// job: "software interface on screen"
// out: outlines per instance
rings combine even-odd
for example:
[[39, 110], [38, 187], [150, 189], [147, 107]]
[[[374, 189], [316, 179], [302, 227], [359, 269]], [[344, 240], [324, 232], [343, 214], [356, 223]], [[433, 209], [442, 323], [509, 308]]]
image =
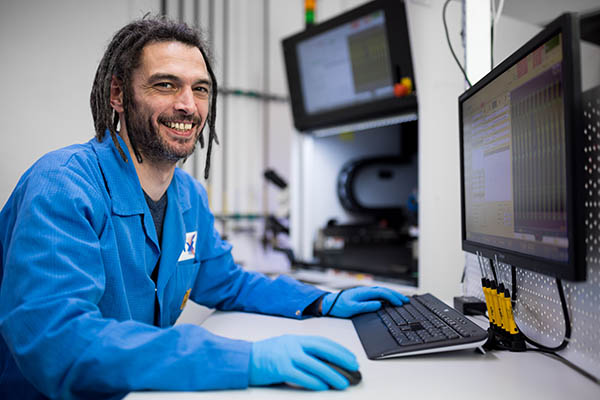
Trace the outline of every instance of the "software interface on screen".
[[299, 62], [300, 77], [305, 109], [309, 115], [387, 97], [393, 97], [393, 82], [385, 23], [385, 15], [383, 11], [377, 11], [301, 42], [297, 47], [297, 55]]
[[562, 35], [558, 34], [536, 49], [462, 103], [466, 233], [467, 240], [561, 262], [568, 261], [566, 174], [564, 113], [562, 83]]

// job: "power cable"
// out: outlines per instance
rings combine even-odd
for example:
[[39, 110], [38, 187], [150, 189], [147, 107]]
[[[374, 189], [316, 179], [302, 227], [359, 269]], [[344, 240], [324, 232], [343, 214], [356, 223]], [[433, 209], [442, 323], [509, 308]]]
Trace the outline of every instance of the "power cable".
[[549, 357], [556, 359], [567, 366], [599, 385], [600, 385], [600, 379], [591, 374], [580, 367], [571, 362], [561, 355], [554, 352], [542, 350], [540, 349], [530, 348], [525, 351], [530, 351], [539, 352]]
[[[523, 334], [523, 337], [525, 341], [541, 350], [548, 352], [557, 352], [567, 347], [571, 337], [571, 324], [567, 306], [562, 283], [561, 278], [556, 278], [556, 283], [559, 296], [564, 317], [565, 329], [565, 333], [563, 341], [561, 344], [555, 347], [549, 347], [536, 342]], [[516, 283], [516, 269], [511, 268], [512, 281]], [[512, 288], [513, 296], [516, 302], [517, 296], [516, 298], [517, 287], [515, 283]], [[524, 331], [517, 326], [518, 330], [522, 333]]]
[[491, 18], [491, 47], [490, 51], [491, 57], [491, 68], [494, 69], [494, 37], [497, 30], [496, 28], [504, 6], [504, 0], [499, 0], [498, 7], [496, 7], [496, 0], [491, 0], [491, 9], [492, 13]]
[[469, 86], [470, 88], [472, 85], [467, 75], [465, 70], [458, 59], [453, 49], [449, 36], [446, 20], [446, 12], [447, 6], [451, 0], [446, 0], [443, 7], [443, 11], [442, 18], [446, 37], [448, 45], [453, 57], [464, 76], [465, 79]]
[[491, 0], [491, 8], [490, 41], [490, 55], [491, 69], [495, 68], [494, 67], [494, 45], [495, 23], [495, 11], [496, 13], [495, 6], [495, 0]]

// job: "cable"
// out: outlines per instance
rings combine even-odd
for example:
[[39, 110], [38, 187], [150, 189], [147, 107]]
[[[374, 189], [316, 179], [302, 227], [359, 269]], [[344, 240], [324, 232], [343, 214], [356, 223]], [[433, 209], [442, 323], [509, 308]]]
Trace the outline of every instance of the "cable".
[[498, 22], [503, 10], [505, 0], [499, 0], [499, 4], [495, 11], [495, 16], [493, 21], [494, 25], [497, 25]]
[[[494, 26], [493, 19], [491, 24], [490, 41], [490, 53], [491, 69], [495, 68], [494, 67]], [[491, 0], [493, 1], [495, 0]]]
[[512, 288], [511, 303], [514, 310], [516, 303], [516, 301], [517, 283], [516, 282], [516, 267], [513, 265], [511, 265], [511, 282]]
[[330, 313], [334, 307], [340, 296], [345, 290], [346, 289], [344, 289], [339, 292], [338, 293], [335, 298], [332, 304], [329, 309], [323, 316], [329, 316]]
[[[495, 261], [491, 259], [493, 258], [487, 258], [489, 261], [491, 271], [493, 276], [493, 279], [498, 285], [500, 282], [497, 275], [496, 268], [494, 262]], [[496, 255], [495, 257], [496, 265], [498, 264], [497, 257]]]
[[[494, 279], [498, 284], [500, 283], [498, 279], [495, 265], [493, 260], [490, 258], [489, 260], [490, 264]], [[496, 266], [498, 263], [497, 258], [496, 256], [495, 262], [496, 260]]]
[[539, 352], [547, 356], [554, 358], [571, 368], [578, 372], [582, 375], [591, 380], [595, 383], [600, 385], [600, 379], [591, 374], [580, 367], [576, 365], [559, 354], [539, 349], [530, 348], [525, 351], [530, 351]]
[[[541, 351], [551, 352], [555, 352], [564, 349], [568, 344], [570, 340], [571, 334], [571, 324], [569, 316], [565, 297], [561, 279], [556, 278], [556, 284], [560, 299], [565, 322], [565, 335], [563, 341], [559, 346], [553, 347], [548, 347], [538, 343], [524, 335], [522, 330], [517, 326], [517, 328], [523, 335], [524, 340], [528, 343], [536, 347]], [[512, 267], [511, 272], [512, 276], [512, 280], [516, 283], [516, 269]], [[516, 301], [516, 290], [517, 286], [514, 283], [513, 289], [513, 293]], [[516, 319], [515, 322], [516, 325]]]
[[465, 79], [469, 86], [470, 88], [472, 85], [470, 81], [467, 76], [466, 72], [457, 57], [453, 49], [449, 36], [446, 20], [446, 10], [448, 3], [452, 0], [446, 0], [443, 7], [443, 13], [442, 18], [446, 37], [449, 48], [453, 57], [464, 76]]
[[490, 41], [490, 53], [491, 69], [495, 68], [494, 67], [494, 40], [495, 18], [496, 9], [495, 4], [495, 0], [491, 0], [490, 5], [491, 3], [491, 8]]
[[499, 0], [498, 8], [496, 7], [495, 0], [491, 0], [492, 17], [491, 24], [491, 64], [492, 70], [494, 67], [494, 37], [496, 30], [496, 26], [502, 13], [504, 5], [504, 0]]
[[[600, 384], [600, 379], [591, 374], [573, 363], [554, 351], [550, 351], [537, 348], [526, 348], [523, 352], [537, 352], [556, 359], [564, 364], [592, 381], [597, 384]], [[505, 347], [498, 343], [495, 346], [494, 350], [507, 351], [513, 351], [509, 347]]]

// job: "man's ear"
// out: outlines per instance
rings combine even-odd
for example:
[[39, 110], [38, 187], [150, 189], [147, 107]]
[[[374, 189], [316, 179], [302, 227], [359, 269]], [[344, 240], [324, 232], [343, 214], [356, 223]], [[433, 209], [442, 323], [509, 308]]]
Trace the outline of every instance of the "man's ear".
[[121, 113], [124, 111], [123, 102], [123, 82], [115, 76], [113, 75], [111, 80], [110, 93], [110, 103], [112, 107], [117, 113]]

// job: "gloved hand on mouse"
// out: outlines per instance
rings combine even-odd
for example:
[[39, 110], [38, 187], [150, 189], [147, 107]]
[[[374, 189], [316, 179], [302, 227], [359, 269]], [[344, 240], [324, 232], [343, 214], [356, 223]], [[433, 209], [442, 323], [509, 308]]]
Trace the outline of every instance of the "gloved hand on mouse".
[[[313, 390], [326, 390], [330, 388], [341, 390], [349, 386], [348, 379], [321, 360], [335, 364], [349, 371], [357, 371], [359, 366], [353, 353], [342, 346], [326, 338], [314, 336], [285, 335], [264, 340], [253, 343], [249, 371], [249, 385], [254, 386], [260, 386], [287, 382]], [[375, 311], [381, 307], [383, 300], [397, 306], [409, 302], [408, 298], [395, 291], [379, 287], [358, 287], [334, 294], [330, 293], [325, 295], [322, 300], [321, 308], [322, 314], [339, 317], [349, 317], [360, 313]]]
[[348, 370], [357, 371], [358, 365], [356, 358], [351, 352], [342, 346], [324, 337], [311, 336], [285, 335], [264, 340], [253, 343], [250, 361], [249, 382], [250, 386], [260, 386], [285, 382], [295, 384], [311, 390], [344, 389], [349, 386], [350, 381], [320, 360], [326, 360]]

